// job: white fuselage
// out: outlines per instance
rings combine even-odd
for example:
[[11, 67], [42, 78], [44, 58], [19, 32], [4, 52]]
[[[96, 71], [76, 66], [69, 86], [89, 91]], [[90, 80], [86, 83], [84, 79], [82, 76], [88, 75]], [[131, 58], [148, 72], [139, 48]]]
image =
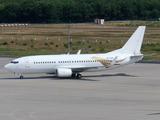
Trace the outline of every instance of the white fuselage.
[[[110, 66], [113, 60], [117, 55], [116, 56], [104, 54], [81, 54], [79, 55], [46, 55], [30, 56], [18, 58], [14, 60], [6, 65], [5, 66], [6, 69], [12, 72], [17, 73], [22, 73], [20, 74], [29, 73], [55, 73], [56, 69], [60, 68], [77, 69], [75, 70], [79, 72], [88, 71], [95, 71], [111, 69], [126, 65], [140, 60], [142, 57], [135, 60], [135, 57], [134, 59], [130, 57], [132, 55], [127, 54], [123, 54], [123, 56], [118, 56], [118, 57], [113, 65]], [[92, 57], [101, 58], [101, 60], [97, 59], [99, 60], [92, 59], [94, 58]], [[106, 65], [105, 67], [103, 63], [108, 63], [107, 67]], [[84, 70], [81, 70], [82, 69]]]

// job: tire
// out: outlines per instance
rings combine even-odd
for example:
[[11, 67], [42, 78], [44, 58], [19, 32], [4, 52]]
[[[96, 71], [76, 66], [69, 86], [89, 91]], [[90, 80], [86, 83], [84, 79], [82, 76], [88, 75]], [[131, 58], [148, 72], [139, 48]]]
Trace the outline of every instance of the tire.
[[77, 78], [79, 78], [79, 79], [83, 76], [81, 74], [77, 74]]
[[23, 76], [20, 76], [20, 79], [23, 79]]

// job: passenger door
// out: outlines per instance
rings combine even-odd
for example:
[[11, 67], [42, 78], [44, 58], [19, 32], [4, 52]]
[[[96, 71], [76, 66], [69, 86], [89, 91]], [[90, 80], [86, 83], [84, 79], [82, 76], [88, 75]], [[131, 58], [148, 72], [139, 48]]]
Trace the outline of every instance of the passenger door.
[[26, 68], [30, 68], [29, 58], [26, 58], [25, 61], [25, 66]]

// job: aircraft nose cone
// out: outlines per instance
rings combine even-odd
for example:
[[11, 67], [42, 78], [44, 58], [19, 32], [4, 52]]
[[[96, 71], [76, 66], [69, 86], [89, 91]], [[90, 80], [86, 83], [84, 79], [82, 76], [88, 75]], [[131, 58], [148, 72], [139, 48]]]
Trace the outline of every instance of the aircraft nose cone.
[[11, 72], [17, 72], [16, 69], [17, 71], [17, 66], [13, 64], [9, 64], [11, 63], [7, 64], [4, 66], [5, 69]]
[[9, 65], [7, 64], [3, 67], [7, 70], [9, 70]]
[[6, 64], [4, 67], [5, 69], [11, 72], [13, 72], [14, 68], [15, 67], [9, 64]]

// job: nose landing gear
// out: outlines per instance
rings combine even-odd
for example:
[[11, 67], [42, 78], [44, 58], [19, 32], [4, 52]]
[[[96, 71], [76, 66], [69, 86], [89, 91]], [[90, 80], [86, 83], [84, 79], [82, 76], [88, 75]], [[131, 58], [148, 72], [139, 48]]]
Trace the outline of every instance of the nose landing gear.
[[20, 73], [13, 73], [16, 75], [20, 75], [20, 77], [18, 78], [23, 79], [24, 78], [22, 74]]
[[23, 76], [21, 74], [20, 79], [23, 79]]

